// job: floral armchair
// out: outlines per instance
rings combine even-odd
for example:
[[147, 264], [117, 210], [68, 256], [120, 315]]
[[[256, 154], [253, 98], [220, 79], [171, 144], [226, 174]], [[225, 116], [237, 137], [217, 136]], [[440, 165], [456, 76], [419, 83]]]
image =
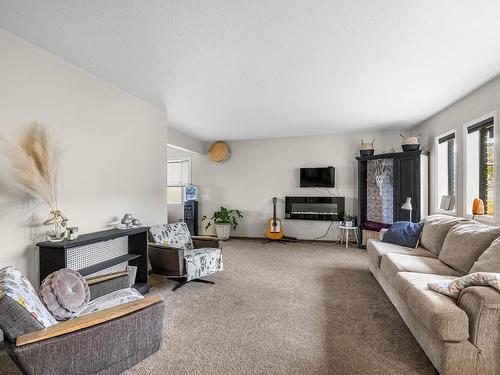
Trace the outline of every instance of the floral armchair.
[[154, 273], [166, 276], [170, 278], [179, 278], [183, 280], [172, 290], [177, 289], [191, 281], [203, 282], [212, 284], [215, 282], [203, 279], [201, 278], [223, 270], [222, 247], [222, 242], [212, 237], [202, 236], [191, 236], [186, 224], [183, 222], [151, 226], [149, 230], [149, 236], [148, 253], [152, 269]]

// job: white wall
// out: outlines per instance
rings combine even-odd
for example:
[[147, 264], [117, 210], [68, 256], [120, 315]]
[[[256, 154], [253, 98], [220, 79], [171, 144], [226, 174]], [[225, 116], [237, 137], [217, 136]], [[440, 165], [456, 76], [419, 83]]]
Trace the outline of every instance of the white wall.
[[[465, 124], [484, 115], [495, 111], [500, 114], [500, 76], [442, 111], [418, 126], [413, 131], [415, 134], [422, 133], [421, 142], [426, 149], [430, 151], [430, 213], [436, 213], [438, 208], [437, 201], [437, 176], [438, 170], [435, 143], [435, 137], [454, 129], [456, 130], [456, 142], [457, 190], [456, 214], [460, 216], [464, 215], [463, 193], [464, 163], [464, 153], [463, 146], [464, 142], [463, 129]], [[495, 175], [496, 194], [495, 201], [499, 202], [500, 194], [500, 173]], [[495, 223], [500, 225], [500, 216], [497, 212]], [[500, 152], [497, 141], [495, 152], [498, 154]], [[497, 125], [497, 132], [495, 136], [499, 138], [498, 129]]]
[[[278, 216], [284, 218], [284, 198], [288, 195], [304, 195], [329, 196], [325, 189], [307, 189], [299, 188], [299, 167], [335, 166], [336, 172], [336, 183], [339, 195], [346, 197], [346, 213], [357, 213], [357, 162], [354, 158], [359, 155], [359, 142], [361, 138], [368, 140], [375, 138], [376, 153], [391, 152], [393, 147], [396, 151], [401, 151], [399, 132], [372, 133], [357, 133], [320, 136], [229, 142], [231, 157], [224, 163], [214, 163], [205, 155], [192, 159], [192, 171], [193, 183], [200, 187], [200, 205], [201, 215], [211, 216], [214, 210], [221, 206], [243, 210], [245, 217], [234, 235], [265, 237], [266, 221], [272, 214], [272, 197], [278, 197]], [[304, 239], [312, 239], [325, 233], [330, 222], [322, 222], [287, 220], [285, 224], [285, 234]], [[325, 239], [337, 239], [335, 231]]]
[[[16, 141], [21, 133], [33, 121], [41, 122], [47, 126], [62, 149], [59, 183], [60, 207], [69, 218], [69, 225], [79, 227], [81, 233], [105, 229], [113, 219], [127, 212], [133, 213], [146, 224], [164, 222], [166, 217], [166, 114], [146, 103], [5, 31], [0, 29], [0, 127], [0, 133], [11, 141]], [[5, 160], [0, 160], [3, 164], [0, 170], [2, 176], [0, 200], [0, 267], [12, 264], [28, 275], [32, 282], [38, 283], [38, 252], [34, 244], [44, 238], [44, 230], [40, 224], [48, 215], [48, 207], [25, 200], [21, 200], [7, 193], [10, 182], [5, 179]]]
[[172, 147], [180, 148], [182, 152], [182, 150], [201, 154], [205, 152], [207, 147], [206, 143], [196, 138], [168, 126], [168, 145]]

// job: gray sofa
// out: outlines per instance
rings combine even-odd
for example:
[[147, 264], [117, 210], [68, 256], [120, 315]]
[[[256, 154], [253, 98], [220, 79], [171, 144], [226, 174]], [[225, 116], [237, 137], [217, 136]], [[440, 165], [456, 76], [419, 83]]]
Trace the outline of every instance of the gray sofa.
[[[160, 296], [153, 295], [59, 323], [46, 329], [15, 301], [4, 294], [0, 299], [0, 328], [5, 332], [5, 343], [10, 357], [22, 372], [28, 374], [118, 374], [159, 350], [162, 340], [164, 302]], [[125, 271], [88, 279], [91, 299], [128, 287], [129, 278]]]
[[423, 220], [423, 229], [419, 247], [413, 249], [383, 242], [379, 240], [368, 240], [367, 247], [370, 270], [400, 314], [404, 321], [439, 373], [443, 375], [461, 374], [496, 375], [500, 374], [500, 294], [495, 288], [480, 286], [467, 287], [463, 290], [457, 300], [430, 290], [427, 286], [429, 282], [453, 279], [472, 272], [500, 272], [500, 240], [495, 240], [500, 234], [500, 228], [487, 226], [461, 218], [442, 215], [433, 215]]

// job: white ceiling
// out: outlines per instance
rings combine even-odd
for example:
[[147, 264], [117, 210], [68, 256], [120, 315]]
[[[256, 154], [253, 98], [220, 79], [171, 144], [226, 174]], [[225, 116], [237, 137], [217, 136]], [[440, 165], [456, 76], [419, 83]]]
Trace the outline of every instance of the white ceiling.
[[399, 0], [274, 0], [107, 0], [70, 1], [66, 0], [0, 0], [0, 26], [167, 111], [170, 126], [204, 140], [261, 138], [331, 133], [361, 129], [389, 127], [409, 127], [425, 119], [494, 77], [500, 72], [500, 1], [430, 0], [425, 1]]

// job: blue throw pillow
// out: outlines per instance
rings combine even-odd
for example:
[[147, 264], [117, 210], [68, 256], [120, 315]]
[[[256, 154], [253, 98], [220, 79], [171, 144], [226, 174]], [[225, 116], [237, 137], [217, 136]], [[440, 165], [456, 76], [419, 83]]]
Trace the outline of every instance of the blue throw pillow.
[[423, 226], [423, 224], [419, 223], [413, 223], [406, 221], [400, 221], [394, 223], [383, 236], [383, 242], [391, 243], [406, 247], [415, 248], [417, 247]]

